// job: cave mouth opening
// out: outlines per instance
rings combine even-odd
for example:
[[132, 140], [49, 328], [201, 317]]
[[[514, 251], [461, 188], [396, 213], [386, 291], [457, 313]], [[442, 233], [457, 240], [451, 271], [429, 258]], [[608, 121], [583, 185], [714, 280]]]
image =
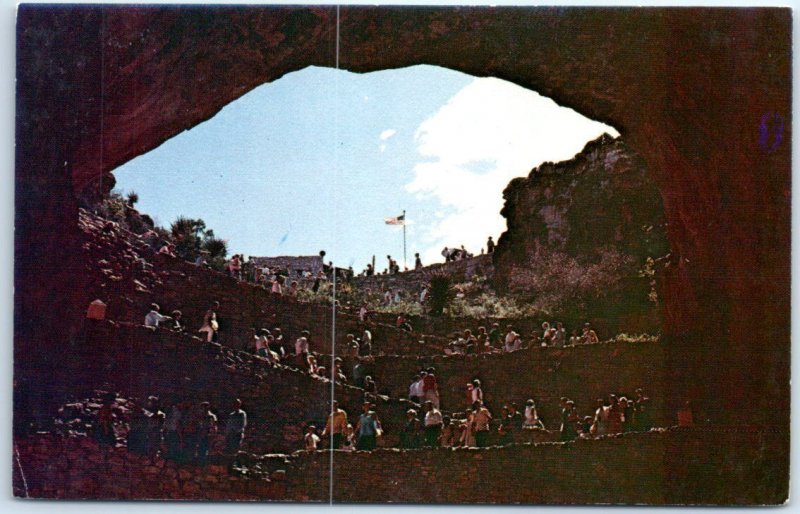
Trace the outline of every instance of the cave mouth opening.
[[361, 74], [330, 68], [308, 67], [258, 87], [227, 105], [217, 115], [115, 169], [118, 197], [135, 193], [137, 208], [167, 228], [179, 218], [201, 219], [217, 238], [227, 241], [227, 255], [315, 255], [322, 247], [337, 265], [352, 266], [357, 272], [376, 256], [405, 254], [399, 227], [386, 226], [386, 219], [406, 213], [406, 255], [411, 267], [417, 252], [425, 264], [441, 260], [441, 247], [462, 245], [477, 254], [490, 234], [496, 241], [507, 226], [501, 214], [503, 190], [514, 177], [524, 177], [540, 163], [568, 160], [604, 132], [617, 137], [616, 129], [587, 118], [535, 92], [496, 78], [473, 76], [438, 66], [421, 65]]

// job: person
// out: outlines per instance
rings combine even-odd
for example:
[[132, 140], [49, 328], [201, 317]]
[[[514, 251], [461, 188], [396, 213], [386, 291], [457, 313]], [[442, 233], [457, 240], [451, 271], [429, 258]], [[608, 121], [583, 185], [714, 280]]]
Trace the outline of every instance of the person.
[[194, 262], [195, 266], [200, 267], [208, 267], [208, 263], [207, 256], [209, 252], [205, 250], [201, 250], [198, 255]]
[[597, 436], [602, 436], [608, 434], [608, 426], [609, 410], [607, 406], [606, 407], [602, 398], [598, 398], [596, 402], [596, 408], [592, 428], [592, 433]]
[[552, 336], [549, 322], [543, 322], [541, 327], [542, 329], [542, 346], [552, 346]]
[[378, 427], [374, 416], [374, 412], [370, 410], [371, 402], [365, 402], [362, 406], [362, 413], [359, 417], [357, 424], [354, 430], [357, 435], [357, 441], [356, 450], [370, 451], [376, 448]]
[[418, 374], [413, 377], [412, 382], [409, 387], [409, 401], [416, 403], [420, 403], [424, 395], [423, 390], [423, 383], [421, 375]]
[[330, 437], [333, 450], [341, 447], [347, 424], [347, 413], [343, 409], [339, 408], [339, 402], [334, 400], [331, 405], [331, 412], [329, 416], [324, 430], [323, 431], [323, 437]]
[[242, 403], [240, 399], [236, 399], [233, 404], [233, 409], [228, 416], [225, 428], [225, 450], [226, 454], [235, 454], [239, 449], [243, 441], [247, 424], [247, 414], [242, 408]]
[[220, 302], [215, 301], [206, 312], [203, 319], [203, 323], [198, 331], [199, 332], [205, 332], [207, 342], [211, 342], [217, 339], [217, 335], [219, 327], [217, 316], [217, 312], [220, 306]]
[[300, 337], [295, 341], [295, 354], [298, 366], [304, 369], [308, 369], [309, 344], [310, 332], [307, 330], [303, 330]]
[[475, 349], [478, 354], [489, 352], [490, 348], [488, 346], [488, 335], [485, 327], [481, 326], [478, 328], [478, 332], [475, 338]]
[[415, 270], [418, 270], [422, 268], [423, 266], [419, 253], [415, 253]]
[[475, 402], [479, 402], [483, 403], [484, 399], [483, 390], [482, 392], [481, 384], [480, 380], [474, 379], [472, 383], [471, 396], [471, 403], [473, 406]]
[[309, 374], [315, 375], [320, 373], [319, 369], [318, 369], [316, 357], [312, 354], [308, 354], [305, 367]]
[[153, 303], [149, 312], [145, 317], [144, 323], [145, 327], [158, 328], [160, 322], [165, 321], [172, 319], [171, 317], [160, 314], [160, 307], [157, 303]]
[[435, 368], [430, 367], [426, 370], [426, 374], [422, 378], [422, 394], [424, 401], [430, 401], [438, 410], [439, 406], [439, 393], [437, 380], [435, 374]]
[[451, 253], [449, 249], [445, 246], [441, 253], [441, 255], [445, 258], [445, 262], [447, 263], [451, 261]]
[[443, 447], [452, 447], [458, 444], [458, 432], [452, 422], [451, 416], [444, 416], [443, 418], [439, 441], [439, 445]]
[[476, 353], [477, 342], [475, 338], [472, 334], [471, 330], [465, 329], [463, 334], [464, 346], [467, 354], [471, 354]]
[[229, 272], [231, 276], [241, 281], [241, 262], [239, 254], [235, 254], [231, 259], [228, 266]]
[[501, 337], [501, 332], [499, 327], [499, 323], [494, 322], [491, 329], [489, 332], [488, 337], [489, 344], [491, 348], [496, 348], [500, 345]]
[[623, 409], [616, 395], [610, 393], [609, 397], [608, 418], [608, 434], [617, 434], [622, 432], [624, 415]]
[[364, 380], [363, 388], [365, 392], [365, 395], [370, 395], [374, 396], [377, 395], [377, 386], [375, 382], [369, 374]]
[[274, 294], [282, 295], [282, 286], [284, 279], [284, 277], [280, 275], [277, 275], [272, 283], [271, 292]]
[[354, 386], [361, 388], [363, 388], [364, 384], [364, 380], [367, 372], [365, 364], [359, 359], [354, 366], [352, 374]]
[[425, 303], [428, 293], [428, 287], [423, 285], [419, 295], [419, 303], [421, 304]]
[[398, 329], [408, 332], [413, 332], [413, 328], [410, 323], [407, 319], [404, 314], [401, 313], [398, 317], [396, 323]]
[[568, 400], [564, 403], [564, 407], [562, 410], [560, 432], [560, 441], [573, 441], [577, 436], [576, 425], [580, 420], [574, 403], [572, 400]]
[[373, 337], [371, 331], [365, 328], [362, 334], [361, 341], [359, 349], [359, 357], [369, 357], [372, 353], [372, 347]]
[[519, 412], [517, 402], [511, 402], [508, 406], [508, 423], [511, 428], [515, 432], [519, 430], [523, 427], [524, 421], [523, 415]]
[[316, 426], [309, 424], [306, 430], [306, 433], [304, 437], [304, 449], [307, 451], [316, 451], [320, 438], [316, 433]]
[[351, 333], [346, 335], [345, 341], [343, 345], [343, 350], [342, 354], [346, 356], [353, 357], [357, 357], [358, 355], [360, 346], [354, 335]]
[[640, 431], [649, 431], [652, 427], [652, 422], [650, 414], [650, 400], [644, 393], [643, 389], [639, 388], [636, 391], [637, 398], [634, 402], [635, 409], [634, 414], [635, 418], [634, 425], [634, 429]]
[[473, 411], [470, 420], [475, 439], [476, 447], [485, 447], [487, 443], [492, 416], [489, 410], [483, 405], [482, 401], [475, 401], [473, 405]]
[[144, 409], [134, 403], [129, 421], [129, 428], [127, 436], [127, 447], [129, 451], [138, 454], [143, 455], [147, 455], [147, 418]]
[[182, 437], [181, 431], [184, 405], [183, 402], [175, 402], [167, 411], [164, 424], [164, 439], [166, 447], [165, 459], [178, 460], [181, 458]]
[[[275, 347], [275, 337], [271, 334], [267, 334], [266, 338], [265, 349], [265, 358], [271, 363], [276, 364], [281, 361], [281, 355], [272, 348]], [[282, 348], [278, 347], [279, 351]]]
[[114, 393], [105, 393], [102, 398], [102, 405], [97, 414], [97, 422], [94, 433], [94, 437], [97, 442], [102, 445], [113, 445], [117, 442], [114, 430], [114, 422], [116, 418], [113, 406], [115, 399]]
[[359, 312], [359, 318], [360, 322], [364, 323], [367, 319], [368, 313], [369, 313], [366, 302], [365, 304], [364, 304], [360, 307]]
[[581, 422], [579, 423], [578, 438], [585, 439], [592, 437], [591, 431], [592, 421], [593, 420], [592, 416], [584, 416]]
[[348, 380], [342, 368], [343, 364], [343, 360], [339, 357], [334, 358], [334, 371], [333, 375], [334, 377], [334, 381], [343, 384], [347, 384]]
[[210, 446], [210, 441], [211, 435], [216, 433], [217, 429], [217, 416], [210, 411], [210, 403], [203, 401], [199, 407], [199, 414], [197, 436], [197, 461], [200, 466], [205, 466]]
[[166, 415], [160, 409], [159, 398], [155, 396], [149, 396], [146, 405], [145, 411], [146, 423], [146, 431], [145, 452], [151, 459], [156, 457], [162, 445], [162, 426]]
[[560, 322], [556, 322], [556, 326], [555, 329], [551, 329], [553, 332], [551, 339], [553, 347], [558, 348], [563, 348], [566, 343], [566, 331], [563, 327], [563, 324]]
[[296, 298], [298, 294], [298, 282], [296, 281], [292, 281], [286, 293], [287, 296], [294, 298]]
[[369, 277], [374, 275], [374, 268], [372, 264], [370, 263], [367, 264], [366, 272], [366, 276]]
[[493, 240], [492, 236], [489, 236], [487, 241], [486, 248], [486, 253], [489, 254], [493, 253], [495, 249], [495, 243]]
[[406, 423], [400, 433], [400, 448], [411, 449], [420, 448], [420, 441], [421, 425], [420, 421], [417, 417], [417, 412], [413, 409], [409, 409], [406, 414], [407, 416]]
[[251, 328], [250, 331], [254, 346], [255, 354], [262, 357], [267, 357], [267, 348], [266, 350], [267, 342], [267, 335], [270, 334], [268, 330], [263, 328], [257, 333], [255, 328]]
[[443, 418], [441, 413], [431, 401], [426, 401], [424, 405], [426, 413], [424, 419], [425, 447], [438, 447], [443, 424]]
[[582, 334], [583, 342], [586, 344], [598, 343], [599, 339], [595, 331], [591, 329], [590, 323], [585, 323], [583, 329], [583, 336]]
[[169, 329], [176, 332], [182, 332], [186, 329], [182, 324], [181, 320], [182, 318], [182, 313], [180, 310], [176, 310], [171, 313], [171, 320], [168, 326]]
[[510, 425], [510, 421], [508, 417], [509, 412], [508, 405], [504, 405], [501, 411], [500, 420], [500, 424], [497, 431], [499, 436], [499, 445], [505, 445], [513, 443], [513, 429]]
[[348, 423], [345, 430], [343, 437], [342, 446], [341, 450], [350, 452], [354, 450], [355, 446], [355, 435], [354, 428], [352, 424]]
[[634, 402], [627, 399], [627, 397], [623, 396], [619, 400], [620, 407], [622, 411], [622, 432], [629, 432], [633, 430], [633, 425], [634, 417], [633, 413], [634, 409]]
[[569, 339], [569, 345], [572, 346], [582, 344], [582, 339], [579, 335], [577, 329], [573, 329], [575, 330], [572, 330], [571, 335]]
[[544, 429], [544, 426], [537, 413], [535, 404], [533, 399], [528, 399], [526, 403], [524, 414], [524, 421], [523, 428], [530, 429]]
[[519, 349], [518, 340], [518, 334], [514, 331], [512, 326], [508, 324], [507, 329], [507, 333], [505, 337], [505, 343], [504, 348], [505, 352], [511, 352]]

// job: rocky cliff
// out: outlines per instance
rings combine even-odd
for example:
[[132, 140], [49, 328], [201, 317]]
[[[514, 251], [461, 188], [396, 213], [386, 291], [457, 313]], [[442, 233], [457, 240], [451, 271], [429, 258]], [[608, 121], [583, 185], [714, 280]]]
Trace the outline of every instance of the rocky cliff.
[[508, 230], [501, 236], [495, 256], [495, 281], [500, 289], [531, 301], [540, 309], [567, 318], [604, 319], [618, 329], [637, 332], [659, 330], [660, 320], [657, 314], [658, 296], [656, 277], [647, 268], [655, 269], [655, 261], [668, 253], [663, 207], [659, 193], [642, 160], [620, 139], [614, 139], [606, 134], [591, 142], [571, 160], [555, 164], [546, 163], [533, 170], [527, 178], [514, 179], [504, 192], [505, 204], [502, 213], [507, 219]]

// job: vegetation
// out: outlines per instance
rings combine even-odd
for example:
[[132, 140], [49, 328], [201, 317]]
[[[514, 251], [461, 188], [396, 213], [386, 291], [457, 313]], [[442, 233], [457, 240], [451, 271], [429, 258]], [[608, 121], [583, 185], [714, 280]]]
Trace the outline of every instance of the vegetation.
[[97, 205], [94, 208], [95, 213], [104, 218], [116, 222], [123, 228], [137, 234], [142, 234], [150, 230], [155, 230], [155, 225], [153, 221], [149, 216], [141, 214], [132, 207], [138, 200], [138, 195], [134, 192], [129, 193], [125, 199], [119, 191], [112, 190], [108, 197], [103, 200]]
[[133, 206], [140, 200], [137, 192], [131, 191], [124, 195], [117, 190], [112, 190], [107, 198], [94, 207], [94, 212], [101, 217], [116, 222], [123, 228], [139, 235], [152, 232], [149, 243], [155, 251], [168, 241], [175, 244], [176, 255], [182, 258], [193, 262], [202, 250], [208, 252], [207, 259], [210, 266], [220, 271], [224, 270], [225, 260], [228, 252], [227, 241], [215, 236], [213, 230], [207, 228], [205, 222], [201, 219], [194, 219], [182, 216], [178, 217], [170, 226], [169, 230], [156, 226], [151, 217], [139, 213]]
[[445, 309], [454, 297], [455, 293], [451, 285], [451, 279], [445, 275], [434, 275], [430, 281], [429, 298], [430, 314], [436, 316], [442, 315]]
[[134, 191], [131, 191], [127, 194], [126, 198], [127, 202], [130, 207], [132, 207], [138, 202], [139, 198], [138, 194]]
[[175, 251], [178, 256], [189, 261], [193, 261], [199, 256], [201, 251], [208, 251], [207, 259], [210, 266], [220, 271], [224, 269], [225, 261], [227, 254], [227, 242], [216, 237], [213, 230], [207, 228], [205, 222], [201, 219], [195, 219], [179, 216], [170, 226], [171, 239], [175, 246]]

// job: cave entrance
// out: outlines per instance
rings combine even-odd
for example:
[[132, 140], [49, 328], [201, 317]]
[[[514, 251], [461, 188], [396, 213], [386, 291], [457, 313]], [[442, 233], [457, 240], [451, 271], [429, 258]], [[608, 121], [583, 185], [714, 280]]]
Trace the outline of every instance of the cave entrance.
[[441, 247], [462, 245], [478, 254], [490, 235], [496, 240], [506, 228], [501, 212], [503, 190], [512, 178], [525, 176], [542, 162], [567, 160], [604, 132], [617, 137], [616, 129], [589, 119], [530, 90], [496, 78], [480, 78], [437, 66], [421, 65], [362, 74], [311, 66], [259, 87], [227, 105], [217, 115], [114, 170], [119, 190], [137, 193], [139, 209], [166, 226], [180, 216], [203, 219], [216, 236], [228, 240], [228, 255], [315, 255], [322, 248], [337, 265], [361, 270], [376, 255], [380, 272], [388, 253], [396, 257], [402, 266], [403, 242], [399, 227], [387, 227], [385, 219], [407, 212], [407, 262], [412, 267], [417, 251], [425, 263], [441, 261]]

